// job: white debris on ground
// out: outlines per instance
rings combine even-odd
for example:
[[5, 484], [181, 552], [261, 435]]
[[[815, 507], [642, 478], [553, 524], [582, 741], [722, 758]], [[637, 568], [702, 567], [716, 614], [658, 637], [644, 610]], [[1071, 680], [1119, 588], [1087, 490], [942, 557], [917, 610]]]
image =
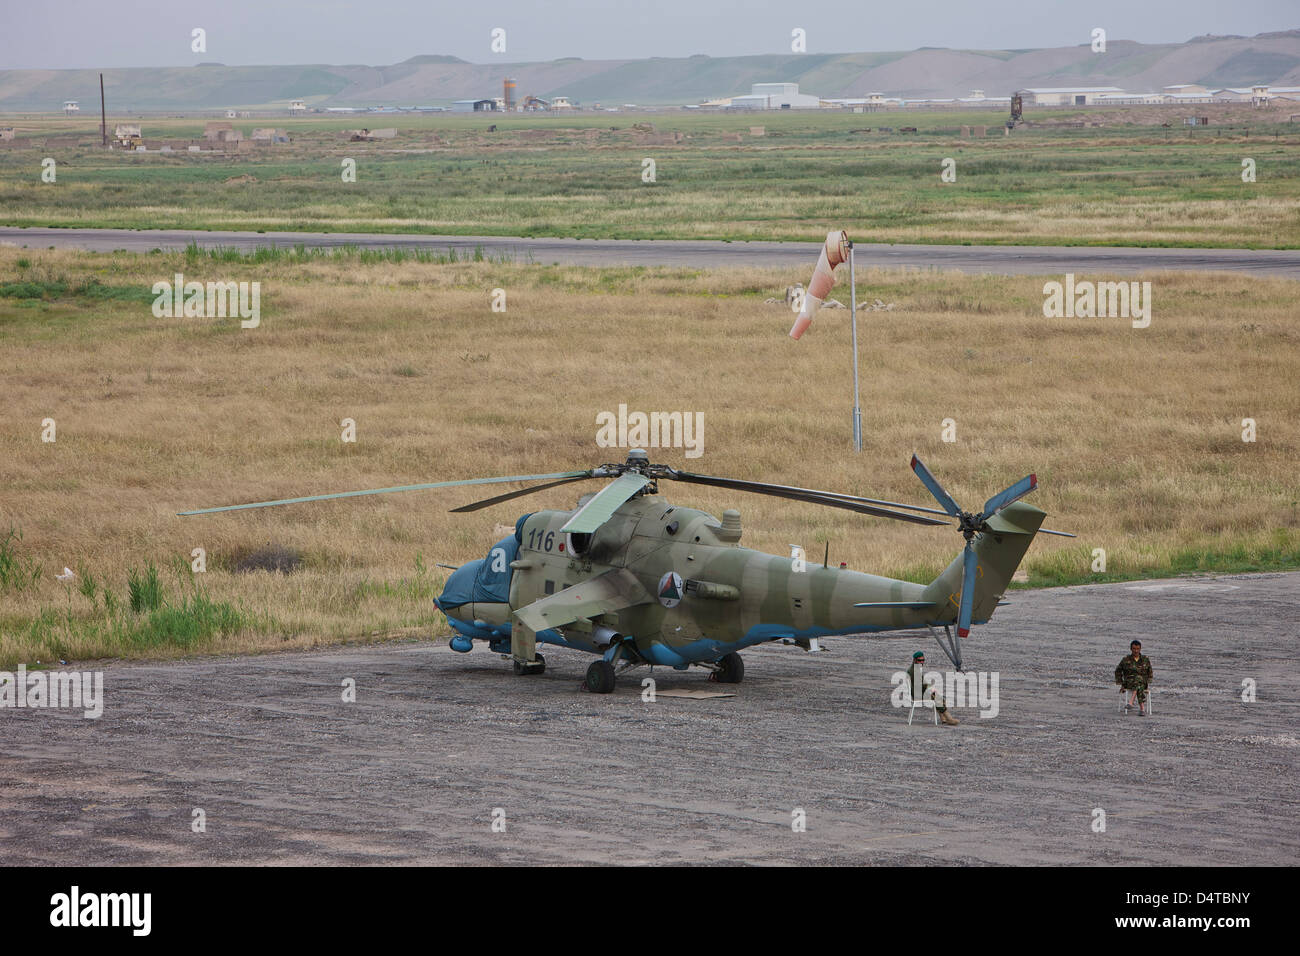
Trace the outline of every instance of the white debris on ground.
[[[779, 305], [783, 304], [794, 309], [795, 303], [801, 303], [805, 288], [800, 284], [786, 287], [784, 299], [769, 297], [764, 300], [764, 304], [773, 305]], [[858, 311], [893, 311], [896, 307], [895, 303], [886, 303], [877, 297], [873, 302], [864, 304], [858, 306]], [[844, 309], [848, 307], [837, 299], [828, 299], [821, 305], [822, 309]]]

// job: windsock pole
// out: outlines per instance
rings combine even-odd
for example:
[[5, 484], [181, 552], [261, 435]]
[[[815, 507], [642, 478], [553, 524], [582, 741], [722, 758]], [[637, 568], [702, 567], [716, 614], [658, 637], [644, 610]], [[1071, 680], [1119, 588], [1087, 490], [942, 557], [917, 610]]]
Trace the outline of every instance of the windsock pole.
[[853, 431], [855, 452], [862, 452], [861, 414], [860, 409], [858, 345], [857, 332], [856, 286], [854, 271], [854, 245], [849, 239], [848, 244], [848, 256], [850, 272], [850, 290], [852, 326], [852, 339], [854, 382]]

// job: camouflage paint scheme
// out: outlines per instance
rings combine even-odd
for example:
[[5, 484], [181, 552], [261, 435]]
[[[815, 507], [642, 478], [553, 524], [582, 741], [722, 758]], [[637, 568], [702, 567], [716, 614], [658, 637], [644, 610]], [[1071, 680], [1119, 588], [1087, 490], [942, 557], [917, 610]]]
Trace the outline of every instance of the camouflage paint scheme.
[[[813, 637], [952, 625], [956, 621], [962, 574], [961, 553], [929, 586], [808, 562], [805, 570], [795, 570], [793, 559], [740, 548], [740, 515], [725, 511], [722, 522], [702, 511], [675, 506], [657, 494], [642, 494], [625, 502], [589, 536], [561, 532], [577, 511], [542, 510], [524, 518], [518, 557], [513, 563], [508, 605], [476, 603], [440, 608], [460, 636], [489, 641], [494, 651], [510, 652], [517, 663], [534, 662], [536, 643], [553, 644], [602, 655], [605, 659], [686, 668], [693, 664], [711, 665], [726, 654], [764, 642], [783, 639], [806, 647]], [[988, 519], [987, 529], [973, 539], [978, 559], [973, 622], [987, 623], [1046, 514], [1018, 500]], [[683, 592], [674, 607], [659, 598], [660, 583], [673, 571], [682, 578]], [[468, 652], [472, 642], [460, 638], [452, 647]]]

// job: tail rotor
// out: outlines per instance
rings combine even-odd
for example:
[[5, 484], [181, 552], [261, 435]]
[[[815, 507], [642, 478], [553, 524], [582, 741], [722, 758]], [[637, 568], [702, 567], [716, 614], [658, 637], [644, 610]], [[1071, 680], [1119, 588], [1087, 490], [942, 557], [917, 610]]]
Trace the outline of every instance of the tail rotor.
[[978, 571], [978, 556], [973, 546], [975, 536], [988, 530], [988, 520], [1003, 509], [1035, 489], [1037, 485], [1036, 474], [1029, 475], [988, 499], [983, 510], [976, 512], [963, 511], [919, 458], [914, 454], [911, 461], [911, 467], [921, 481], [947, 513], [958, 520], [958, 529], [965, 538], [962, 581], [958, 611], [958, 636], [964, 638], [970, 634], [975, 587]]

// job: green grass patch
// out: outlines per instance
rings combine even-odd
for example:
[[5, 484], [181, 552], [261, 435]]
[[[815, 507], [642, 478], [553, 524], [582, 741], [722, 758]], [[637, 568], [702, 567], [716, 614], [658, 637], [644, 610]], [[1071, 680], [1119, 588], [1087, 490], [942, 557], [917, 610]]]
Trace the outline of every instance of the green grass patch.
[[19, 552], [22, 539], [22, 534], [20, 530], [10, 527], [0, 545], [0, 592], [19, 593], [35, 586], [39, 581], [43, 572], [42, 565]]

